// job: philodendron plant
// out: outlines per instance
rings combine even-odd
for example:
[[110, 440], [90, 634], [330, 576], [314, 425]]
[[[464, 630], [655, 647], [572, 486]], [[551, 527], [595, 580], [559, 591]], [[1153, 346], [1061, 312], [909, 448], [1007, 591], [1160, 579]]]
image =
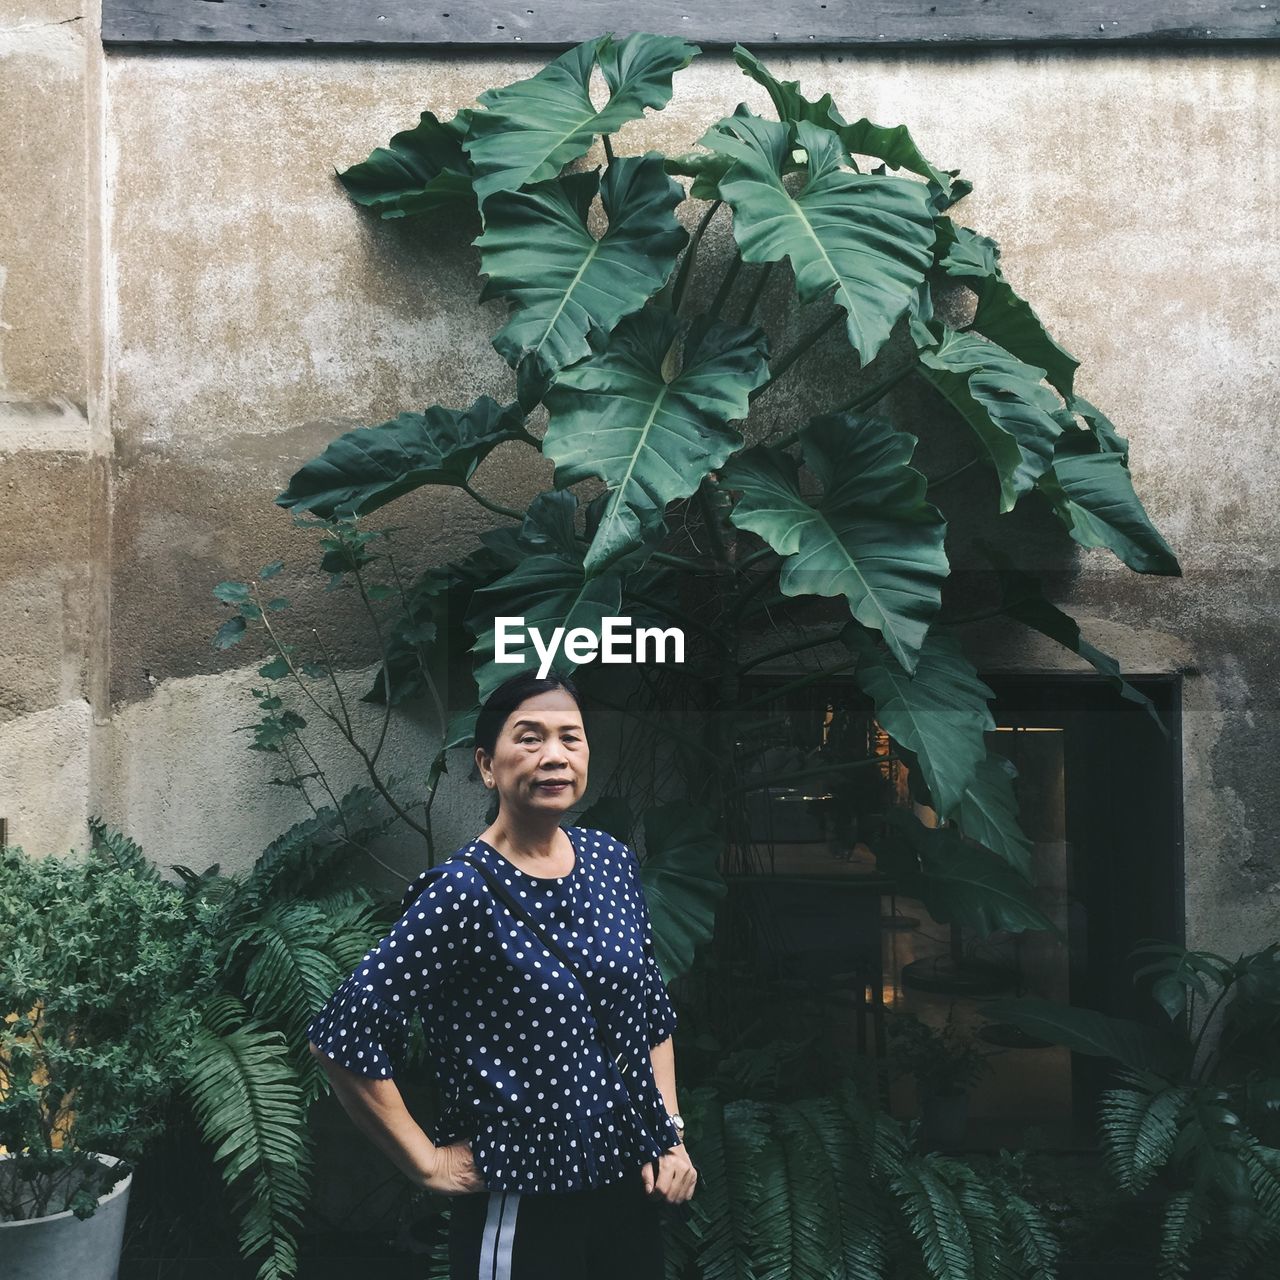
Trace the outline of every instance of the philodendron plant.
[[[464, 226], [478, 216], [482, 299], [506, 299], [510, 313], [492, 343], [514, 372], [513, 399], [431, 407], [344, 434], [296, 472], [276, 502], [329, 527], [324, 568], [356, 577], [366, 605], [395, 611], [377, 631], [384, 664], [366, 700], [392, 704], [430, 693], [440, 718], [442, 750], [426, 784], [433, 796], [448, 747], [467, 745], [475, 704], [517, 668], [500, 662], [494, 619], [515, 616], [549, 636], [557, 626], [599, 637], [609, 617], [683, 629], [689, 645], [682, 668], [665, 668], [649, 702], [630, 701], [633, 728], [661, 738], [678, 767], [652, 782], [654, 798], [676, 778], [730, 840], [741, 834], [744, 752], [770, 698], [741, 696], [739, 679], [763, 661], [830, 642], [822, 670], [851, 674], [941, 826], [886, 824], [885, 853], [939, 916], [975, 929], [1051, 927], [1030, 898], [1030, 844], [1018, 824], [1011, 763], [987, 750], [991, 693], [966, 656], [956, 626], [997, 614], [1044, 633], [1087, 660], [1126, 698], [1155, 709], [1043, 594], [1038, 580], [981, 537], [1002, 595], [987, 611], [958, 616], [938, 487], [974, 465], [995, 472], [998, 516], [1026, 503], [1047, 505], [1077, 544], [1110, 551], [1138, 574], [1179, 575], [1178, 561], [1135, 495], [1125, 438], [1073, 385], [1077, 365], [1003, 276], [997, 244], [953, 217], [970, 184], [927, 160], [904, 127], [845, 121], [828, 93], [812, 101], [739, 45], [736, 64], [769, 94], [776, 120], [741, 105], [705, 130], [694, 153], [616, 155], [610, 134], [671, 99], [673, 79], [700, 51], [677, 37], [636, 34], [588, 41], [444, 121], [432, 113], [338, 176], [352, 197], [382, 218]], [[506, 521], [459, 561], [380, 583], [363, 518], [423, 485], [457, 488]], [[831, 328], [842, 332], [854, 394], [800, 421], [758, 427], [754, 407]], [[973, 448], [967, 464], [931, 479], [911, 464], [918, 438], [872, 410], [907, 377], [928, 385]], [[471, 482], [489, 455], [514, 449], [553, 466], [553, 486], [518, 511], [480, 494]], [[780, 354], [757, 316], [769, 280], [791, 278], [797, 303], [830, 311]], [[248, 584], [222, 584], [223, 598], [240, 607], [214, 641], [226, 647], [267, 616]], [[439, 677], [468, 652], [475, 672], [469, 696], [447, 709]], [[735, 249], [728, 263], [708, 261], [703, 239], [714, 218], [731, 217]], [[935, 294], [970, 291], [973, 319], [955, 329], [935, 309]], [[606, 705], [612, 690], [593, 664], [578, 672]], [[287, 652], [262, 674], [304, 678]], [[597, 110], [588, 88], [597, 67], [609, 92]], [[601, 136], [606, 164], [591, 169], [580, 163]], [[818, 599], [825, 622], [797, 634], [795, 614], [812, 621]], [[553, 665], [572, 671], [576, 655], [560, 650]], [[784, 642], [761, 656], [770, 627]]]
[[[987, 749], [991, 695], [962, 647], [960, 625], [996, 615], [1043, 633], [1090, 662], [1123, 697], [1155, 710], [1026, 572], [989, 547], [999, 598], [974, 612], [951, 573], [948, 519], [936, 501], [990, 470], [997, 482], [989, 532], [1016, 506], [1041, 505], [1081, 547], [1109, 551], [1138, 574], [1178, 575], [1179, 563], [1134, 494], [1126, 439], [1073, 385], [1078, 366], [1004, 277], [997, 245], [953, 216], [971, 184], [927, 160], [904, 127], [845, 120], [828, 93], [813, 101], [737, 46], [737, 66], [769, 95], [775, 119], [741, 105], [709, 126], [689, 154], [616, 154], [614, 132], [671, 100], [674, 77], [701, 51], [677, 37], [637, 34], [589, 40], [444, 120], [432, 112], [338, 177], [352, 198], [382, 219], [412, 219], [434, 239], [475, 226], [484, 300], [502, 299], [510, 310], [492, 343], [512, 372], [510, 399], [418, 408], [344, 434], [296, 472], [276, 501], [300, 524], [321, 527], [329, 588], [355, 586], [370, 617], [382, 664], [364, 700], [384, 707], [377, 744], [360, 744], [328, 648], [308, 656], [280, 637], [279, 616], [290, 602], [253, 582], [221, 583], [215, 593], [235, 610], [213, 642], [226, 649], [260, 625], [278, 653], [265, 667], [254, 747], [286, 756], [299, 791], [328, 784], [301, 736], [318, 714], [358, 750], [375, 791], [432, 848], [431, 808], [451, 749], [469, 746], [477, 704], [510, 673], [496, 619], [602, 640], [612, 618], [685, 634], [683, 664], [633, 667], [630, 681], [562, 646], [553, 666], [576, 671], [593, 700], [626, 716], [620, 770], [588, 820], [630, 839], [631, 805], [644, 809], [644, 870], [660, 961], [668, 978], [684, 972], [711, 925], [719, 844], [749, 842], [748, 793], [816, 775], [855, 782], [886, 762], [822, 754], [760, 779], [775, 698], [841, 672], [854, 681], [940, 825], [894, 810], [869, 839], [896, 879], [937, 917], [979, 933], [1052, 927], [1032, 897], [1029, 842], [1019, 826], [1011, 763]], [[361, 522], [400, 497], [430, 485], [460, 491], [501, 522], [460, 559], [402, 575], [385, 531]], [[389, 786], [375, 768], [393, 707], [423, 699], [438, 719], [440, 749], [421, 785]], [[973, 455], [948, 473], [928, 476], [911, 464], [918, 440], [883, 412], [885, 396], [910, 378], [934, 393], [930, 415]], [[827, 335], [841, 346], [820, 383], [845, 390], [792, 420], [757, 408]], [[475, 480], [489, 456], [515, 452], [552, 485], [519, 509], [487, 497]], [[751, 694], [743, 677], [804, 650], [808, 674]], [[711, 251], [713, 221], [732, 221], [729, 260]], [[802, 336], [780, 351], [761, 318]], [[272, 681], [294, 681], [303, 698], [287, 707]], [[972, 320], [954, 325], [954, 295], [967, 295]], [[608, 92], [598, 108], [589, 89], [598, 71]], [[600, 138], [604, 164], [586, 165]]]

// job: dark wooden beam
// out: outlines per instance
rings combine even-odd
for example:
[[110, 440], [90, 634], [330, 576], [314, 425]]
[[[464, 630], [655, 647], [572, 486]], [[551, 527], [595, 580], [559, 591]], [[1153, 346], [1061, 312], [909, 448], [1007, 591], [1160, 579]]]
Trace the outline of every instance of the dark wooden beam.
[[636, 30], [680, 35], [705, 48], [728, 48], [738, 41], [760, 52], [770, 47], [919, 47], [1088, 44], [1175, 45], [1280, 39], [1280, 0], [1054, 0], [741, 0], [735, 5], [704, 0], [525, 0], [514, 4], [481, 0], [103, 0], [103, 44], [187, 45], [444, 46], [490, 47], [569, 46], [611, 30], [620, 35]]

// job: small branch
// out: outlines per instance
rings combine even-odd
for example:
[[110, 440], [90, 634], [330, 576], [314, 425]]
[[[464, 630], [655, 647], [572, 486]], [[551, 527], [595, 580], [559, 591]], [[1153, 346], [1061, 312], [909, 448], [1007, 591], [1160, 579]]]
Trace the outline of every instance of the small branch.
[[482, 496], [465, 481], [459, 486], [474, 500], [480, 505], [493, 513], [523, 522], [525, 518], [525, 513], [494, 502]]
[[796, 361], [818, 342], [826, 333], [844, 318], [844, 314], [838, 307], [828, 319], [818, 325], [805, 336], [800, 339], [791, 350], [779, 358], [771, 366], [769, 380], [749, 393], [749, 401], [754, 401], [767, 390], [777, 384]]
[[696, 226], [682, 259], [672, 291], [672, 310], [678, 314], [682, 305], [695, 261], [697, 251], [705, 231], [716, 213], [724, 202], [716, 199], [712, 204]]

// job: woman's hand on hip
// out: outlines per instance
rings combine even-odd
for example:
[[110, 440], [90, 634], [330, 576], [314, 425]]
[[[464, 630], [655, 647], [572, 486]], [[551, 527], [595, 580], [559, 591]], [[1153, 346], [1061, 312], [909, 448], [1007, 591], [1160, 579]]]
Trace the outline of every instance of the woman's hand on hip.
[[472, 1151], [469, 1143], [463, 1141], [445, 1146], [436, 1146], [434, 1163], [422, 1185], [428, 1190], [445, 1195], [465, 1195], [484, 1191], [488, 1188], [475, 1164]]
[[649, 1162], [641, 1167], [642, 1181], [646, 1195], [674, 1204], [686, 1202], [694, 1193], [698, 1174], [689, 1157], [685, 1144], [681, 1143], [665, 1151], [657, 1160], [658, 1170], [655, 1178], [654, 1162]]

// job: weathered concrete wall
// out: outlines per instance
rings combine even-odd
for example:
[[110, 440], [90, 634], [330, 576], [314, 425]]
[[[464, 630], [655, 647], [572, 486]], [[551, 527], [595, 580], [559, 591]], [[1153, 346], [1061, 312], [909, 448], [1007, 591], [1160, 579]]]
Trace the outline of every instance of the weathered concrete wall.
[[[0, 440], [5, 450], [5, 641], [0, 661], [0, 801], [15, 840], [35, 849], [68, 847], [91, 810], [124, 827], [160, 861], [241, 866], [301, 811], [294, 796], [266, 785], [272, 767], [231, 731], [253, 719], [247, 651], [214, 652], [207, 641], [223, 615], [208, 593], [215, 582], [285, 558], [290, 628], [302, 629], [335, 599], [292, 573], [315, 562], [310, 542], [271, 501], [292, 471], [341, 431], [415, 407], [511, 394], [510, 372], [487, 344], [502, 309], [476, 307], [477, 260], [465, 234], [376, 222], [347, 199], [332, 172], [361, 159], [428, 107], [445, 115], [545, 61], [494, 56], [114, 53], [104, 58], [92, 25], [53, 3], [2, 19], [0, 163], [19, 179], [0, 188]], [[1182, 581], [1139, 578], [1106, 554], [1065, 552], [1057, 530], [1020, 511], [1006, 519], [1043, 566], [1067, 569], [1059, 598], [1093, 640], [1136, 673], [1189, 669], [1184, 710], [1189, 941], [1235, 948], [1271, 940], [1280, 862], [1276, 809], [1275, 589], [1277, 460], [1268, 438], [1278, 379], [1273, 338], [1280, 315], [1280, 190], [1273, 121], [1280, 112], [1280, 71], [1265, 51], [1060, 51], [772, 56], [773, 70], [816, 94], [831, 89], [847, 116], [907, 123], [927, 155], [976, 183], [958, 218], [1001, 242], [1007, 275], [1083, 365], [1077, 384], [1130, 437], [1136, 489], [1185, 566]], [[679, 77], [672, 105], [618, 135], [618, 151], [683, 150], [741, 99], [766, 111], [766, 95], [721, 54], [704, 56]], [[411, 561], [436, 560], [467, 547], [482, 524], [466, 497], [431, 492], [397, 504]], [[835, 337], [762, 403], [750, 432], [828, 404], [852, 376]], [[989, 630], [971, 637], [988, 669], [1079, 670], [1080, 664], [1049, 643]], [[903, 389], [891, 403], [922, 440], [916, 461], [933, 474], [968, 454], [936, 429], [928, 395]], [[550, 481], [502, 450], [479, 473], [482, 490], [518, 504]], [[423, 770], [432, 748], [427, 727], [398, 719], [387, 754], [390, 772]], [[484, 798], [452, 791], [441, 816], [445, 842], [472, 831]], [[336, 640], [343, 662], [362, 668], [372, 656], [367, 636], [353, 629]], [[358, 774], [334, 755], [340, 784]], [[774, 324], [777, 347], [796, 336]]]

